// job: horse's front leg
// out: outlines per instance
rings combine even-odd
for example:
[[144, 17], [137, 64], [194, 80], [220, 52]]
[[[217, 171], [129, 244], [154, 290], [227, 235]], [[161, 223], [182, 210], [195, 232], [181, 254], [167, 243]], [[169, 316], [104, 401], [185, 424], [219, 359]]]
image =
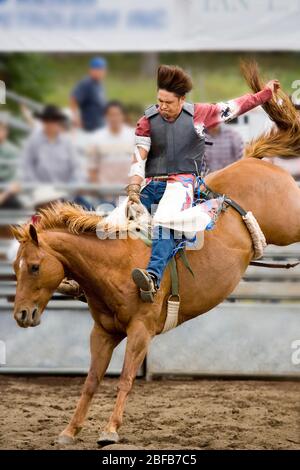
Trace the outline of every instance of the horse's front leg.
[[83, 390], [75, 411], [73, 416], [70, 422], [63, 432], [59, 435], [58, 442], [61, 444], [73, 444], [75, 435], [79, 433], [82, 428], [91, 401], [95, 392], [107, 369], [114, 349], [123, 338], [122, 336], [109, 334], [99, 326], [95, 324], [92, 330], [90, 339], [91, 361], [89, 372], [84, 384]]
[[98, 444], [103, 445], [101, 446], [119, 442], [118, 429], [122, 423], [123, 416], [126, 400], [131, 389], [138, 370], [142, 363], [146, 355], [148, 346], [153, 335], [148, 330], [144, 323], [137, 319], [135, 322], [131, 324], [127, 332], [127, 343], [124, 361], [122, 371], [118, 385], [118, 392], [116, 402], [111, 416], [104, 430], [101, 434], [98, 440]]

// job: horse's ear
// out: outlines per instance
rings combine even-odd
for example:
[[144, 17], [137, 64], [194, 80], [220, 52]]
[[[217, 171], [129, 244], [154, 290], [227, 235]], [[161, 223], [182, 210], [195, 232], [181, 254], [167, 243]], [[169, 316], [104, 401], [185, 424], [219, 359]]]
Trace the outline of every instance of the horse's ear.
[[36, 229], [34, 225], [32, 224], [30, 224], [29, 229], [29, 233], [31, 238], [34, 243], [38, 246], [39, 242], [38, 244], [38, 237]]

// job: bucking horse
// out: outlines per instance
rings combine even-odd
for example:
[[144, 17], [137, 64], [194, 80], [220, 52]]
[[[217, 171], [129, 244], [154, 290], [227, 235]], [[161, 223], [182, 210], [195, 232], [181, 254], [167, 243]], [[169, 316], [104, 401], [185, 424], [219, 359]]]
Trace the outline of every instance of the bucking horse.
[[[59, 436], [58, 441], [63, 444], [73, 443], [76, 436], [82, 428], [93, 396], [106, 371], [115, 347], [127, 336], [127, 343], [122, 371], [118, 383], [118, 391], [114, 409], [98, 440], [101, 445], [118, 442], [126, 401], [139, 368], [144, 360], [151, 339], [163, 331], [167, 313], [167, 302], [171, 287], [170, 272], [166, 270], [161, 286], [152, 304], [142, 302], [136, 287], [131, 278], [131, 270], [137, 266], [145, 268], [150, 255], [150, 248], [140, 239], [99, 239], [95, 233], [101, 217], [69, 203], [57, 203], [41, 211], [38, 223], [12, 227], [13, 234], [20, 243], [14, 266], [17, 282], [14, 309], [14, 317], [20, 327], [33, 327], [39, 325], [43, 313], [53, 294], [66, 276], [72, 277], [83, 289], [94, 324], [90, 338], [91, 363], [79, 401], [69, 423]], [[214, 191], [228, 196], [244, 209], [253, 213], [265, 237], [267, 244], [288, 245], [300, 241], [300, 189], [289, 173], [262, 158], [275, 156], [290, 157], [300, 155], [300, 122], [298, 114], [288, 96], [281, 90], [278, 95], [263, 106], [274, 124], [272, 130], [247, 144], [241, 160], [208, 175], [204, 181]], [[254, 255], [252, 238], [240, 214], [230, 206], [225, 212], [221, 213], [214, 229], [205, 232], [203, 249], [196, 251], [189, 251], [186, 256], [194, 274], [187, 269], [181, 258], [177, 259], [181, 303], [178, 318], [178, 325], [209, 311], [226, 299], [239, 283]], [[265, 87], [256, 64], [252, 62], [242, 65], [242, 71], [247, 82], [254, 93]]]

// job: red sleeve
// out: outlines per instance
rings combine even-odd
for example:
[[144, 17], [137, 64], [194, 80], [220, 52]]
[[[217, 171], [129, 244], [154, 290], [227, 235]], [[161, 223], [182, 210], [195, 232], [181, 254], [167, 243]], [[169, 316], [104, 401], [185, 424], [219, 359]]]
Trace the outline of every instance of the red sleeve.
[[234, 100], [238, 105], [239, 107], [239, 115], [243, 114], [252, 109], [258, 106], [263, 104], [268, 101], [272, 98], [272, 92], [270, 88], [265, 88], [265, 89], [255, 94], [247, 94], [241, 97]]
[[222, 122], [230, 121], [232, 119], [247, 112], [256, 107], [263, 104], [272, 98], [272, 90], [266, 87], [265, 89], [255, 94], [247, 94], [241, 97], [225, 102], [214, 104], [205, 104], [197, 103], [195, 106], [195, 113], [194, 120], [198, 122], [202, 122], [206, 128], [212, 127]]
[[136, 135], [146, 137], [150, 137], [150, 126], [149, 119], [145, 116], [141, 117], [137, 123], [135, 133]]

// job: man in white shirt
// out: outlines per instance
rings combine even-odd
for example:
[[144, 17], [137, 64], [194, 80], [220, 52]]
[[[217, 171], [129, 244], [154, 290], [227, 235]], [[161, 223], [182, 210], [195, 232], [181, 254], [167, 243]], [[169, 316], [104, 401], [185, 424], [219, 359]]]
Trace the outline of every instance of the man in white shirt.
[[89, 170], [89, 181], [101, 185], [126, 185], [128, 182], [128, 175], [131, 164], [131, 157], [134, 149], [135, 135], [135, 130], [126, 124], [126, 113], [123, 105], [118, 101], [110, 101], [107, 105], [105, 113], [106, 123], [105, 127], [93, 133], [90, 155]]

